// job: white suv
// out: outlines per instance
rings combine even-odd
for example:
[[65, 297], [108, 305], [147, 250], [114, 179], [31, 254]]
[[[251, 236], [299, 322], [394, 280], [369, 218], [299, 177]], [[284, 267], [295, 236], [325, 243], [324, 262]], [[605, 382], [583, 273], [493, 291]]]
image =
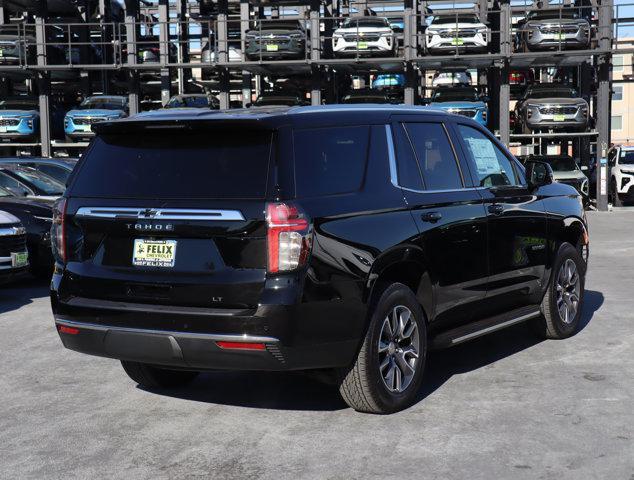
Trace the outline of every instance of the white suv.
[[332, 41], [333, 52], [335, 56], [395, 56], [398, 48], [397, 40], [393, 31], [387, 18], [379, 17], [352, 17], [345, 20], [342, 26], [334, 31]]
[[474, 52], [478, 51], [483, 52], [487, 50], [491, 32], [489, 28], [483, 23], [479, 19], [475, 14], [444, 14], [435, 16], [425, 32], [425, 39], [427, 51], [432, 54], [453, 53], [457, 51], [464, 52]]
[[622, 206], [624, 202], [634, 201], [634, 146], [616, 146], [611, 148], [608, 154], [608, 163], [610, 167], [610, 176], [609, 195], [611, 203], [616, 206]]

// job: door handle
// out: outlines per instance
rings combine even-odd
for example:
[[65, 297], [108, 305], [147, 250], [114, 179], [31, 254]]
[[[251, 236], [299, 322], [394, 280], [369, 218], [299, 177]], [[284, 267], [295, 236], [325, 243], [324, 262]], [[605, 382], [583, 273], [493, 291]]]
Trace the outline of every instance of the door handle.
[[500, 204], [492, 204], [488, 206], [488, 212], [494, 215], [498, 215], [502, 214], [504, 210], [504, 206]]
[[439, 212], [427, 212], [422, 214], [421, 215], [421, 220], [425, 222], [434, 223], [438, 221], [442, 218], [442, 214]]

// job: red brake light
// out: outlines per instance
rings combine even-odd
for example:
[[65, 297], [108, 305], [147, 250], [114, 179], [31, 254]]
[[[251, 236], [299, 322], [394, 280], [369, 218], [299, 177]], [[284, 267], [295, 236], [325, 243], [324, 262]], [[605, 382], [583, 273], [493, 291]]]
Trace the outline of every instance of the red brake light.
[[76, 335], [80, 333], [79, 329], [72, 327], [68, 327], [63, 325], [59, 325], [58, 327], [58, 331], [65, 334]]
[[62, 197], [56, 201], [53, 207], [53, 216], [52, 223], [51, 238], [53, 245], [53, 251], [62, 263], [66, 263], [67, 259], [66, 238], [66, 228], [65, 224], [66, 210], [67, 203], [65, 198]]
[[248, 350], [265, 350], [265, 343], [243, 342], [219, 341], [215, 342], [220, 348], [225, 349]]
[[300, 207], [296, 204], [280, 202], [267, 204], [266, 216], [267, 226], [268, 272], [273, 273], [293, 270], [305, 264], [311, 249], [312, 241], [311, 225], [306, 215]]

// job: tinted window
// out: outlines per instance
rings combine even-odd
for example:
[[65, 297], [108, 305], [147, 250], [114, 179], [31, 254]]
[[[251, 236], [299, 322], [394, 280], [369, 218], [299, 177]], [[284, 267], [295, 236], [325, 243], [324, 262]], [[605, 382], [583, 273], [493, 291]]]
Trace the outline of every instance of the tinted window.
[[423, 190], [424, 188], [421, 173], [411, 143], [403, 126], [396, 127], [395, 136], [396, 160], [398, 183], [399, 186], [415, 190]]
[[158, 130], [134, 135], [104, 135], [96, 138], [79, 168], [72, 189], [74, 195], [98, 197], [161, 198], [263, 198], [266, 193], [267, 177], [271, 146], [272, 133], [263, 131], [231, 131], [218, 129], [201, 132], [191, 131], [167, 132]]
[[489, 187], [520, 185], [510, 160], [490, 139], [481, 132], [474, 128], [464, 125], [458, 126], [461, 135], [466, 146], [466, 153], [471, 159], [475, 166], [480, 186]]
[[32, 193], [28, 189], [15, 179], [3, 173], [0, 173], [0, 187], [1, 187], [9, 191], [14, 195], [20, 196], [29, 195]]
[[373, 18], [352, 18], [345, 21], [342, 28], [366, 27], [379, 28], [384, 28], [389, 26], [389, 22], [386, 18], [377, 17]]
[[426, 190], [441, 190], [462, 188], [463, 184], [454, 153], [444, 128], [441, 124], [433, 123], [408, 123], [404, 125], [414, 149], [423, 178]]
[[61, 183], [65, 183], [70, 175], [70, 171], [62, 167], [54, 165], [44, 164], [36, 164], [32, 167], [51, 177]]
[[479, 19], [474, 15], [448, 15], [444, 16], [439, 16], [434, 18], [432, 22], [433, 25], [439, 24], [472, 23], [480, 23]]
[[432, 96], [432, 102], [443, 102], [460, 101], [477, 102], [481, 100], [476, 89], [472, 88], [454, 88], [440, 89], [436, 90]]
[[344, 193], [356, 191], [361, 187], [364, 178], [367, 158], [369, 133], [369, 126], [354, 126], [295, 130], [294, 138], [295, 176], [297, 195], [305, 197]]
[[50, 177], [33, 170], [24, 169], [19, 169], [11, 170], [11, 174], [38, 190], [41, 194], [48, 195], [60, 195], [64, 193], [64, 185], [56, 181]]

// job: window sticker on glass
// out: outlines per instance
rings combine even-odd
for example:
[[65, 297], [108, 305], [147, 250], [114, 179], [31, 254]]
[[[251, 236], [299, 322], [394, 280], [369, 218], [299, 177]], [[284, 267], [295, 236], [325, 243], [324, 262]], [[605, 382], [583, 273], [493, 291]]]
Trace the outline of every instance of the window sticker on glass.
[[492, 143], [487, 139], [471, 138], [467, 137], [466, 140], [472, 153], [477, 169], [478, 175], [490, 175], [500, 172], [500, 166]]

